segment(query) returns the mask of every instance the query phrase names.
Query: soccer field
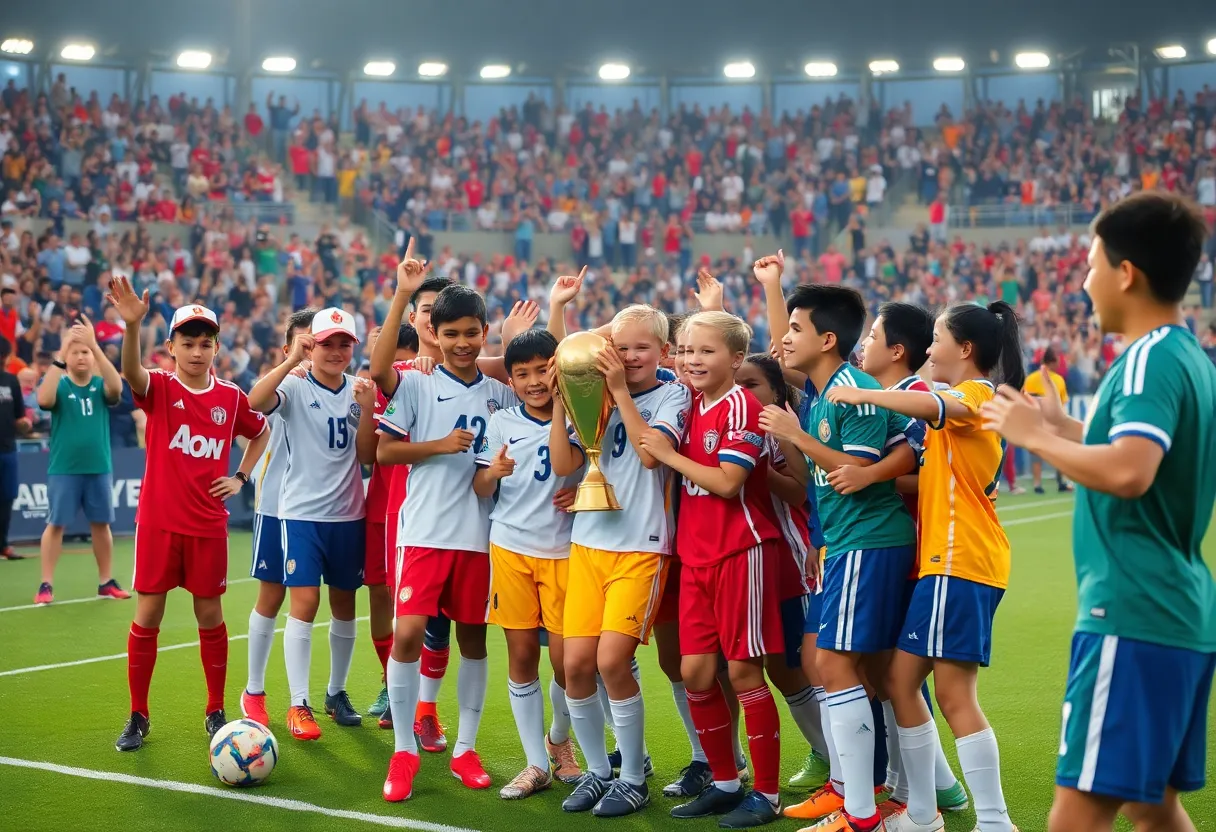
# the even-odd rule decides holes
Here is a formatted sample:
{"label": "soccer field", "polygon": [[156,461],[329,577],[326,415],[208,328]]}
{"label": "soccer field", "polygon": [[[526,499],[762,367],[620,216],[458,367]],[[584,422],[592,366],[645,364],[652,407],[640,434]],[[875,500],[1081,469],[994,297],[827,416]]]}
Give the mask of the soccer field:
{"label": "soccer field", "polygon": [[[282,752],[277,769],[265,786],[251,790],[224,789],[209,773],[203,724],[204,685],[197,649],[197,631],[187,594],[172,594],[160,635],[160,651],[151,693],[152,730],[142,751],[121,755],[112,745],[128,714],[124,645],[135,602],[93,602],[95,572],[91,556],[79,544],[60,562],[54,606],[34,609],[29,603],[38,582],[38,560],[0,564],[0,698],[8,715],[0,736],[0,828],[19,830],[93,830],[126,826],[144,830],[367,830],[381,827],[452,832],[526,830],[530,832],[600,824],[624,830],[717,828],[711,820],[673,821],[661,789],[688,761],[688,746],[652,647],[639,650],[647,710],[647,736],[657,775],[651,782],[652,806],[634,817],[615,821],[563,814],[559,803],[571,788],[558,783],[550,791],[518,803],[499,800],[496,790],[525,765],[507,700],[505,652],[500,634],[490,633],[491,677],[478,748],[495,786],[480,793],[464,789],[447,772],[447,755],[426,755],[410,801],[392,806],[379,795],[393,738],[368,718],[361,729],[342,729],[322,718],[323,739],[315,744],[292,741],[282,723],[287,691],[281,640],[276,640],[267,677],[268,701]],[[1051,798],[1075,597],[1071,544],[1071,497],[1052,495],[1001,499],[1000,514],[1014,545],[1013,580],[997,615],[993,667],[980,675],[980,696],[1000,742],[1003,781],[1011,816],[1023,832],[1044,831]],[[234,534],[225,609],[231,640],[226,704],[230,718],[240,717],[238,699],[245,676],[247,619],[257,584],[247,577],[248,534]],[[356,707],[367,708],[380,689],[380,671],[363,622],[349,689]],[[1185,799],[1197,829],[1216,829],[1216,801],[1210,788]],[[313,697],[321,701],[328,665],[326,630],[319,626],[313,638]],[[794,772],[806,749],[786,713],[783,776]],[[456,712],[455,658],[439,706],[451,729]],[[115,573],[123,583],[131,574],[131,541],[116,542]],[[969,811],[946,821],[951,832],[972,830],[975,816]],[[769,828],[794,831],[800,822],[783,819]],[[957,768],[952,741],[943,723],[948,755]],[[1216,559],[1216,543],[1210,535],[1204,552]],[[1209,770],[1212,781],[1213,731],[1209,726]],[[794,803],[801,795],[789,791],[783,798]],[[329,618],[323,605],[318,623]]]}

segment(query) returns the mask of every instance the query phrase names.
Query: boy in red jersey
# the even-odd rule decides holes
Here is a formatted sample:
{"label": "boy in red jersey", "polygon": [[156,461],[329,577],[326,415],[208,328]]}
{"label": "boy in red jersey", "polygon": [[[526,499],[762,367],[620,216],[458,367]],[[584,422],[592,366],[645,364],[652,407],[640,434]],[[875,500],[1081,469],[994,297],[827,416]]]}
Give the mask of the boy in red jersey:
{"label": "boy in red jersey", "polygon": [[[780,719],[763,670],[765,656],[784,652],[778,584],[780,530],[767,483],[768,461],[759,421],[761,406],[753,394],[735,385],[734,376],[745,357],[751,331],[741,320],[723,312],[702,312],[686,321],[685,371],[696,393],[685,437],[678,451],[655,429],[647,430],[642,441],[645,450],[684,478],[676,545],[681,557],[680,617],[681,669],[694,722],[713,775],[714,784],[691,802],[672,809],[672,817],[685,818],[722,814],[723,828],[745,828],[769,823],[779,816]],[[731,682],[743,707],[756,788],[748,794],[741,787],[730,735],[730,713],[716,674],[719,651],[727,658]]]}
{"label": "boy in red jersey", "polygon": [[[149,729],[148,692],[156,658],[158,633],[168,591],[181,586],[193,595],[208,695],[205,725],[209,737],[228,722],[222,707],[229,641],[222,614],[221,597],[227,585],[227,513],[222,501],[240,492],[269,438],[265,418],[250,408],[246,395],[235,384],[215,378],[211,370],[219,340],[216,313],[197,304],[180,307],[173,316],[167,348],[177,364],[174,373],[143,368],[140,346],[140,324],[148,310],[148,291],[138,297],[125,277],[112,281],[108,301],[117,307],[126,324],[122,349],[122,367],[137,404],[147,415],[146,445],[147,459],[137,516],[133,586],[139,597],[128,641],[128,676],[131,698],[131,716],[115,744],[120,752],[139,749]],[[232,443],[238,435],[249,440],[236,475],[227,476]]]}

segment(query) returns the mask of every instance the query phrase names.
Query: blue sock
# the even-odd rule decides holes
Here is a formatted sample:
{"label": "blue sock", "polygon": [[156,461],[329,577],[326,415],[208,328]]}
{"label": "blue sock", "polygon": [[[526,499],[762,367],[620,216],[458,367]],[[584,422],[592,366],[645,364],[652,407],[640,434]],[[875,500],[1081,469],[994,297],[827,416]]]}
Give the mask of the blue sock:
{"label": "blue sock", "polygon": [[885,738],[886,732],[884,714],[881,702],[876,698],[871,697],[869,701],[874,725],[874,742],[875,746],[873,771],[875,788],[886,784],[887,772],[888,757]]}

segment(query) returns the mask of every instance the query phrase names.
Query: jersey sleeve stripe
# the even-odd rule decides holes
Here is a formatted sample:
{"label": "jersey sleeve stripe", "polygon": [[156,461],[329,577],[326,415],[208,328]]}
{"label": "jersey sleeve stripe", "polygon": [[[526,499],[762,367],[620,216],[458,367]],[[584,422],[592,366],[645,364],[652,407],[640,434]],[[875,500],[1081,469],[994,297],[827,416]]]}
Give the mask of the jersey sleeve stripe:
{"label": "jersey sleeve stripe", "polygon": [[404,431],[386,419],[382,419],[378,425],[378,429],[381,433],[395,437],[395,438],[404,439],[408,436],[408,432]]}
{"label": "jersey sleeve stripe", "polygon": [[275,393],[276,399],[274,406],[263,415],[269,416],[275,413],[279,409],[283,402],[283,397],[276,389]]}
{"label": "jersey sleeve stripe", "polygon": [[671,426],[663,422],[655,422],[654,427],[662,431],[666,434],[678,445],[681,441],[681,437],[677,431]]}
{"label": "jersey sleeve stripe", "polygon": [[1108,434],[1108,439],[1112,442],[1118,438],[1125,436],[1139,436],[1150,439],[1161,445],[1164,451],[1168,452],[1172,444],[1172,438],[1167,432],[1156,426],[1149,423],[1139,422],[1126,422],[1112,427]]}
{"label": "jersey sleeve stripe", "polygon": [[720,462],[728,462],[742,467],[749,471],[753,469],[755,465],[755,460],[747,455],[730,449],[722,449],[718,451],[718,457]]}
{"label": "jersey sleeve stripe", "polygon": [[887,439],[884,445],[884,449],[892,448],[893,447],[906,442],[907,438],[904,433],[900,433]]}
{"label": "jersey sleeve stripe", "polygon": [[946,408],[944,399],[940,393],[936,392],[931,394],[936,399],[938,406],[938,415],[936,421],[929,421],[929,427],[935,430],[940,430],[944,428],[946,423]]}
{"label": "jersey sleeve stripe", "polygon": [[1168,329],[1163,328],[1155,331],[1137,341],[1130,350],[1124,370],[1123,387],[1123,394],[1127,396],[1143,394],[1144,382],[1147,370],[1148,357],[1153,346],[1168,334]]}
{"label": "jersey sleeve stripe", "polygon": [[842,449],[850,455],[877,460],[881,458],[880,452],[876,449],[861,445],[857,445],[843,444]]}

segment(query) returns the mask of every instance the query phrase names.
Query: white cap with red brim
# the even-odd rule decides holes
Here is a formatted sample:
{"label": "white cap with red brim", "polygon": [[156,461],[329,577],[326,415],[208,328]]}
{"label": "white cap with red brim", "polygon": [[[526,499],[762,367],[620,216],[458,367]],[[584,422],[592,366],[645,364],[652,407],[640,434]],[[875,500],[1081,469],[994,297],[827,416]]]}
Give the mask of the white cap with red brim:
{"label": "white cap with red brim", "polygon": [[204,321],[219,331],[219,324],[216,314],[207,307],[192,304],[177,308],[172,319],[169,332],[170,336],[178,328],[189,321]]}
{"label": "white cap with red brim", "polygon": [[346,334],[356,343],[360,342],[356,333],[355,320],[351,314],[339,308],[331,307],[320,310],[314,317],[311,328],[311,332],[316,342],[321,342],[336,334]]}

